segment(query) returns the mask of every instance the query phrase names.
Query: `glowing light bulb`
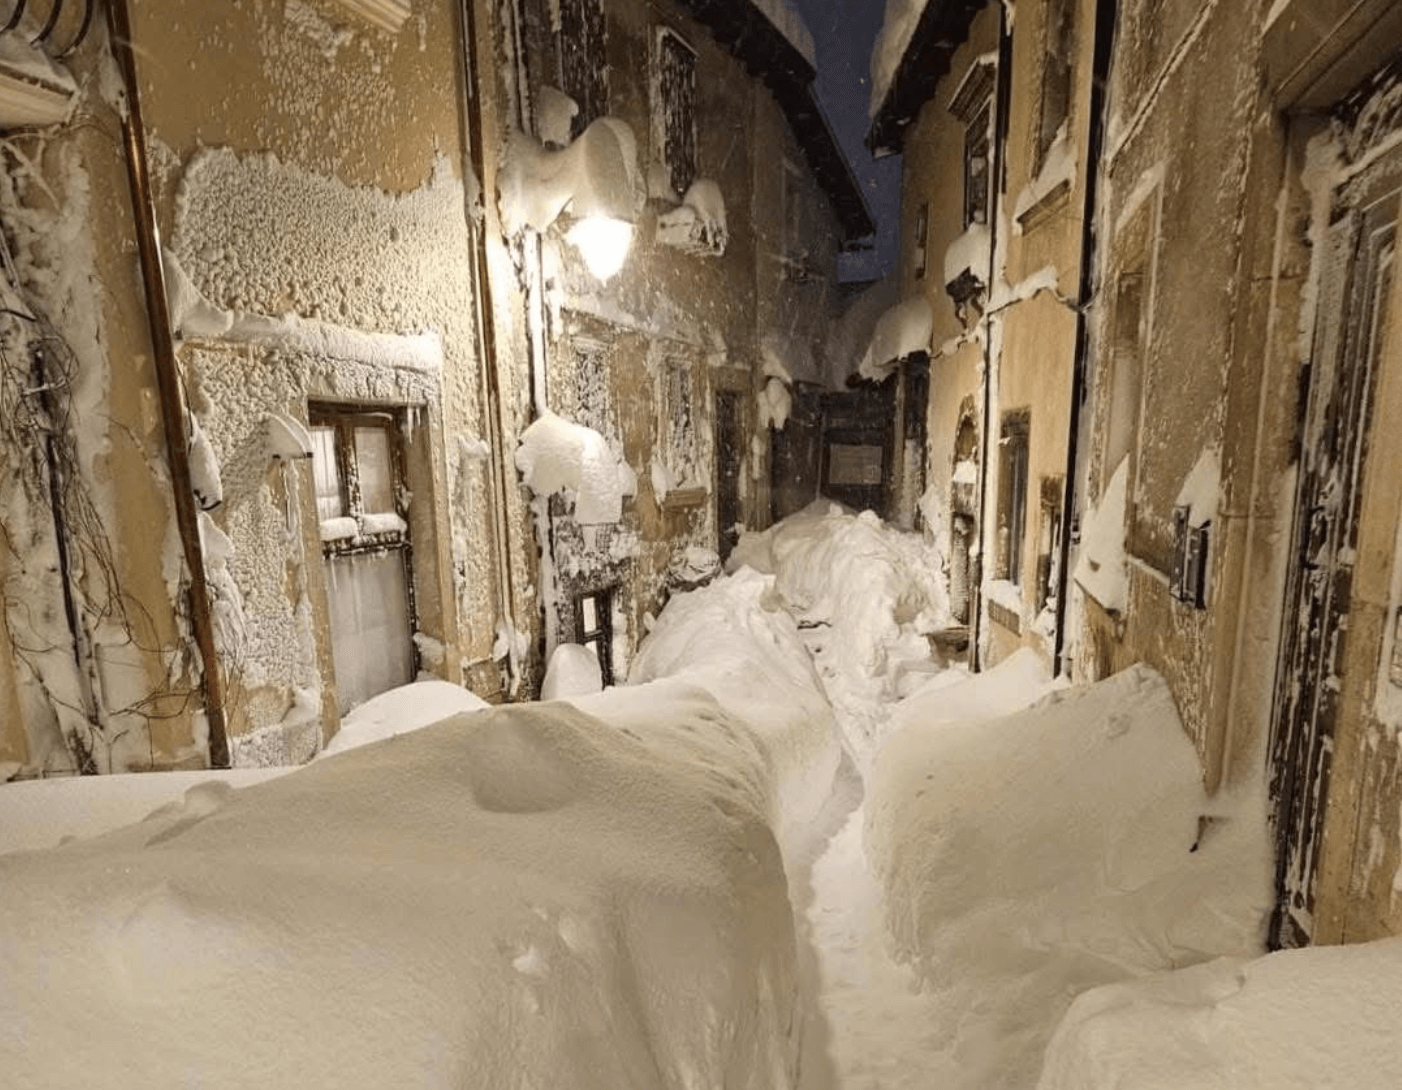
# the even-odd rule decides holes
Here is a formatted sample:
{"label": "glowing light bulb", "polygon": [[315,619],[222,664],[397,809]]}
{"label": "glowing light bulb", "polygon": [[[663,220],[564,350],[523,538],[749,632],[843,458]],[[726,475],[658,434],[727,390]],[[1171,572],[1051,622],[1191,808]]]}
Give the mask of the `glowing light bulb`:
{"label": "glowing light bulb", "polygon": [[578,250],[593,276],[603,283],[620,271],[630,249],[634,226],[624,221],[602,217],[588,217],[575,222],[566,234],[566,240]]}

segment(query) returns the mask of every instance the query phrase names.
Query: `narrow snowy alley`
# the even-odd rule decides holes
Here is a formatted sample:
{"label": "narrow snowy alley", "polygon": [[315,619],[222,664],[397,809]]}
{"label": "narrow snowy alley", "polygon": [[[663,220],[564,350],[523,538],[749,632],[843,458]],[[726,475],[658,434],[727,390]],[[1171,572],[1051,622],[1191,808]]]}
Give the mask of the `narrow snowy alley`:
{"label": "narrow snowy alley", "polygon": [[0,1090],[1398,1090],[1402,1085],[1402,487],[1402,59],[1400,0],[0,0]]}

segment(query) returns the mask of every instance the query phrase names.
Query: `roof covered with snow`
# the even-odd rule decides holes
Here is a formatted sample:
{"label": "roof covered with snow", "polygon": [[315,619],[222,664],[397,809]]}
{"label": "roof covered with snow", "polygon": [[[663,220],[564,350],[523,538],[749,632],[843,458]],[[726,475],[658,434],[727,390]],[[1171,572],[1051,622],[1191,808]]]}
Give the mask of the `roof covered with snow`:
{"label": "roof covered with snow", "polygon": [[679,4],[708,29],[715,39],[745,65],[747,72],[764,83],[783,110],[815,176],[834,209],[845,241],[855,241],[875,233],[875,224],[860,187],[812,88],[816,72],[811,36],[785,0],[678,0]]}
{"label": "roof covered with snow", "polygon": [[887,6],[887,17],[872,57],[873,92],[872,124],[865,141],[876,157],[902,152],[905,131],[949,71],[952,55],[966,39],[974,17],[990,0],[894,0]]}

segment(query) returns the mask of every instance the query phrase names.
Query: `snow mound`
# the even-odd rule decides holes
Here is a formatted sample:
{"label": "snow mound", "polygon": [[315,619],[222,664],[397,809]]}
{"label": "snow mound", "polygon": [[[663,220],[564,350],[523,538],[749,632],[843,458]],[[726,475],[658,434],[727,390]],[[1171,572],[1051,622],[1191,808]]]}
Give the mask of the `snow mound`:
{"label": "snow mound", "polygon": [[470,691],[446,681],[434,679],[420,681],[384,692],[356,707],[342,719],[339,729],[319,756],[323,758],[422,728],[458,714],[484,709],[491,705]]}
{"label": "snow mound", "polygon": [[[641,646],[629,672],[630,687],[666,679],[703,688],[734,718],[744,723],[743,734],[751,740],[758,765],[764,772],[770,821],[785,845],[820,810],[830,791],[842,753],[832,712],[794,621],[784,609],[771,577],[746,569],[688,593],[673,595]],[[613,715],[621,702],[637,698],[619,688],[607,706]]]}
{"label": "snow mound", "polygon": [[1202,789],[1196,758],[1161,676],[1139,666],[1098,684],[1052,693],[1028,710],[997,720],[929,724],[911,720],[882,750],[868,788],[867,855],[887,894],[887,921],[897,955],[910,961],[936,1006],[946,1035],[939,1043],[940,1085],[951,1087],[1033,1086],[1047,1040],[1074,996],[1093,987],[1227,955],[1258,954],[1270,900],[1270,859],[1263,804],[1254,799],[1209,800]]}
{"label": "snow mound", "polygon": [[[514,706],[460,716],[375,747],[363,747],[246,790],[204,790],[188,803],[97,840],[0,859],[0,981],[0,1065],[9,1086],[176,1086],[420,1087],[790,1086],[795,1077],[793,931],[782,865],[756,792],[720,752],[704,767],[667,759],[623,731],[564,704]],[[708,721],[654,705],[651,731],[701,734]]]}
{"label": "snow mound", "polygon": [[938,551],[919,534],[899,531],[885,524],[872,512],[853,515],[821,499],[804,510],[761,533],[743,534],[728,563],[731,568],[744,565],[775,576],[775,589],[805,631],[826,692],[848,734],[847,742],[861,765],[879,740],[882,703],[897,697],[907,672],[933,669],[927,634],[948,624],[948,602]]}
{"label": "snow mound", "polygon": [[1392,1090],[1402,1069],[1402,1036],[1397,1029],[1402,1007],[1402,940],[1395,938],[1368,944],[1283,951],[1252,961],[1223,959],[1184,970],[1093,990],[1076,1000],[1049,1046],[1039,1090],[1094,1090],[1113,1087],[1167,1087],[1182,1090]]}
{"label": "snow mound", "polygon": [[573,643],[561,643],[552,653],[542,686],[541,699],[547,701],[595,693],[602,689],[601,669],[597,654],[590,647]]}

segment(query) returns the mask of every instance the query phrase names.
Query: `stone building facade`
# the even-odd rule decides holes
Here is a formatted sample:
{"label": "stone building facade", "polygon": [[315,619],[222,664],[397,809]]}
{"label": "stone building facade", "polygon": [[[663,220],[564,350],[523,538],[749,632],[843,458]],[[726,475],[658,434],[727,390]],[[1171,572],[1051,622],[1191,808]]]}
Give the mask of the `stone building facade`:
{"label": "stone building facade", "polygon": [[[608,589],[619,668],[665,594],[672,538],[716,546],[725,521],[764,521],[768,467],[758,413],[771,334],[819,334],[840,241],[870,231],[866,209],[811,99],[811,66],[738,49],[732,19],[776,49],[788,38],[747,2],[697,23],[680,4],[663,19],[695,63],[695,169],[716,180],[728,212],[729,238],[695,238],[678,199],[640,201],[635,253],[609,285],[592,282],[554,224],[534,233],[504,230],[498,191],[524,141],[571,143],[578,132],[542,132],[539,96],[577,56],[549,61],[550,12],[486,0],[263,0],[233,5],[110,2],[84,26],[85,4],[63,2],[47,35],[27,23],[0,38],[5,163],[0,201],[6,245],[5,460],[0,756],[3,777],[302,761],[318,750],[353,704],[421,675],[440,677],[496,701],[535,694],[554,642],[585,637],[578,597]],[[519,437],[548,408],[598,428],[642,481],[616,525],[576,525],[565,495],[543,501],[522,485],[514,457]],[[599,44],[612,98],[584,105],[629,122],[641,157],[651,156],[657,9],[609,4]],[[653,424],[685,400],[667,435],[690,454],[665,502],[652,488]],[[717,458],[717,407],[734,435]],[[800,379],[802,353],[769,369]]]}
{"label": "stone building facade", "polygon": [[[1395,480],[1399,457],[1384,423],[1398,407],[1397,283],[1391,273],[1399,202],[1402,18],[1394,4],[1298,0],[1229,4],[1206,0],[1131,0],[1074,4],[1020,3],[997,58],[1008,65],[1008,128],[994,131],[994,185],[1008,212],[995,218],[993,281],[1014,303],[976,316],[988,351],[981,402],[974,367],[940,387],[940,341],[954,326],[936,327],[930,406],[930,474],[947,473],[950,408],[973,395],[984,455],[973,516],[982,523],[983,663],[1015,647],[1004,620],[1039,603],[997,585],[1004,541],[1010,413],[1026,412],[1027,467],[1010,482],[1024,493],[1023,570],[1043,552],[1054,455],[1037,471],[1037,445],[1048,441],[1063,453],[1065,547],[1052,567],[1062,602],[1050,642],[1035,645],[1075,678],[1097,679],[1143,660],[1167,678],[1211,790],[1268,780],[1278,853],[1275,943],[1363,940],[1398,932],[1398,708],[1399,510]],[[952,192],[947,159],[960,145],[947,105],[968,64],[990,55],[996,6],[935,2],[924,16],[941,33],[914,37],[904,57],[936,57],[937,85],[891,84],[892,117],[909,116],[903,231],[915,247],[926,193]],[[1032,167],[1060,138],[1046,121],[1049,77],[1066,89],[1065,133],[1077,141],[1061,208],[1040,225],[1030,222],[1060,199]],[[948,195],[927,220],[954,225],[964,213]],[[922,135],[944,124],[943,157],[924,155]],[[1035,281],[1036,295],[1016,287],[1043,266],[1057,272]],[[971,475],[951,472],[950,495]],[[889,138],[878,117],[873,143]],[[949,227],[935,243],[953,250]]]}

